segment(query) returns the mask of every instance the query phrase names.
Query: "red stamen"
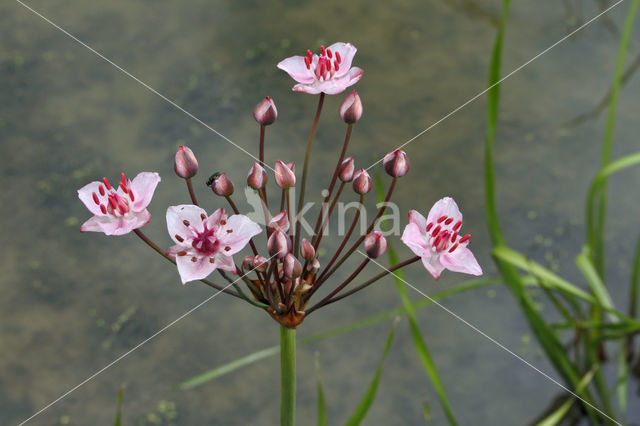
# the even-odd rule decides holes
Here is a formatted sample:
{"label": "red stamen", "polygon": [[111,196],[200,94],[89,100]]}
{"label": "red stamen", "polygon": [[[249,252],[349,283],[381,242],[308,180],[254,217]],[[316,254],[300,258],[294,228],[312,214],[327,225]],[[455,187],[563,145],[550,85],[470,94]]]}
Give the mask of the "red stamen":
{"label": "red stamen", "polygon": [[441,228],[441,227],[439,224],[433,231],[431,235],[433,236],[431,237],[434,237],[440,232]]}
{"label": "red stamen", "polygon": [[110,207],[114,210],[116,210],[118,206],[114,198],[110,196],[108,200]]}
{"label": "red stamen", "polygon": [[452,244],[454,242],[458,235],[457,231],[456,233],[455,231],[452,235],[451,240]]}
{"label": "red stamen", "polygon": [[107,212],[107,210],[105,206],[101,204],[100,207],[101,212],[104,214],[108,213]]}
{"label": "red stamen", "polygon": [[336,61],[334,61],[334,68],[336,72],[339,70],[339,63]]}
{"label": "red stamen", "polygon": [[133,193],[131,189],[129,189],[128,192],[130,198],[133,203],[135,200],[134,194]]}
{"label": "red stamen", "polygon": [[189,225],[190,227],[190,223],[189,221],[185,219],[184,221],[183,219],[183,224],[188,227]]}
{"label": "red stamen", "polygon": [[99,199],[96,193],[94,192],[93,191],[92,196],[94,201],[96,205],[99,205],[100,203]]}
{"label": "red stamen", "polygon": [[441,223],[447,219],[447,216],[440,216],[442,217],[438,218],[437,223]]}
{"label": "red stamen", "polygon": [[332,53],[330,49],[328,49],[327,48],[326,53],[329,59],[331,59],[333,57]]}
{"label": "red stamen", "polygon": [[470,235],[471,234],[466,234],[466,235],[462,237],[459,241],[459,243],[463,243],[467,241],[468,239],[469,241]]}
{"label": "red stamen", "polygon": [[445,221],[445,225],[449,225],[453,222],[453,218],[449,218]]}
{"label": "red stamen", "polygon": [[456,244],[452,246],[449,250],[449,253],[451,253],[458,247],[458,243],[456,243]]}
{"label": "red stamen", "polygon": [[181,251],[177,253],[177,256],[184,256],[188,253],[185,251]]}
{"label": "red stamen", "polygon": [[100,195],[103,196],[105,195],[105,190],[103,185],[100,185],[99,188]]}
{"label": "red stamen", "polygon": [[126,179],[124,171],[122,174],[121,172],[121,181],[125,186],[126,184]]}
{"label": "red stamen", "polygon": [[454,226],[453,229],[454,231],[458,231],[460,228],[462,224],[462,221],[458,221]]}
{"label": "red stamen", "polygon": [[432,222],[428,224],[426,228],[426,232],[429,232],[432,227],[433,227],[433,223]]}
{"label": "red stamen", "polygon": [[433,247],[435,247],[437,251],[438,250],[438,246],[442,239],[442,236],[440,235],[438,235],[434,241],[433,243]]}
{"label": "red stamen", "polygon": [[323,46],[322,45],[320,49],[321,51],[321,56],[325,56],[326,52],[325,51],[325,47]]}
{"label": "red stamen", "polygon": [[108,181],[106,177],[103,177],[103,181],[107,189],[107,190],[111,190],[112,189],[111,185]]}
{"label": "red stamen", "polygon": [[306,68],[309,69],[310,69],[311,60],[307,55],[304,60],[305,62]]}
{"label": "red stamen", "polygon": [[336,51],[335,54],[336,59],[339,65],[340,62],[341,64],[341,57],[339,53],[339,52]]}
{"label": "red stamen", "polygon": [[121,181],[119,184],[119,186],[126,194],[127,190],[126,184]]}
{"label": "red stamen", "polygon": [[176,241],[177,239],[180,242],[184,242],[184,238],[177,234],[175,234]]}
{"label": "red stamen", "polygon": [[312,53],[308,48],[306,56],[310,58],[312,58]]}

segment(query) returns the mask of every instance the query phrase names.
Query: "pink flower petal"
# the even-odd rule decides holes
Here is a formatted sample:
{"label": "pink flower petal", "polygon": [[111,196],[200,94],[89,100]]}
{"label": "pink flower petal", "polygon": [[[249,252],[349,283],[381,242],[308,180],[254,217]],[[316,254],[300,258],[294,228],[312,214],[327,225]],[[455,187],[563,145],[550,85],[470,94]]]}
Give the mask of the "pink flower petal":
{"label": "pink flower petal", "polygon": [[293,79],[299,83],[306,84],[314,83],[313,82],[315,79],[314,73],[309,69],[307,69],[305,64],[304,57],[300,56],[293,56],[283,60],[276,66],[289,74]]}
{"label": "pink flower petal", "polygon": [[218,229],[221,225],[220,223],[222,220],[227,221],[227,215],[224,208],[219,208],[207,218],[206,223],[208,229]]}
{"label": "pink flower petal", "polygon": [[436,255],[429,257],[422,257],[422,262],[425,267],[431,274],[435,279],[439,279],[440,276],[445,267],[440,261],[441,257]]}
{"label": "pink flower petal", "polygon": [[[204,229],[202,216],[203,214],[206,220],[206,212],[200,207],[193,205],[180,205],[168,207],[166,215],[167,227],[170,237],[177,243],[181,243],[183,242],[176,238],[176,235],[180,236],[184,241],[188,241],[196,237],[190,227],[193,227],[199,231],[203,231]],[[189,225],[188,227],[185,223],[186,220]]]}
{"label": "pink flower petal", "polygon": [[341,59],[339,66],[339,70],[335,73],[334,78],[339,78],[345,75],[350,68],[354,57],[358,49],[350,43],[337,42],[328,47],[334,54],[334,59],[336,51],[340,55]]}
{"label": "pink flower petal", "polygon": [[322,92],[318,88],[311,84],[297,84],[291,89],[294,91],[301,92],[309,94],[318,94]]}
{"label": "pink flower petal", "polygon": [[218,270],[219,269],[231,272],[236,273],[236,268],[232,256],[227,256],[221,253],[217,253],[215,257],[215,262],[214,264]]}
{"label": "pink flower petal", "polygon": [[102,216],[104,215],[101,211],[99,204],[96,204],[93,198],[93,193],[95,193],[100,199],[104,198],[100,196],[99,188],[102,183],[103,182],[95,181],[86,185],[78,190],[78,197],[84,204],[90,212],[97,216]]}
{"label": "pink flower petal", "polygon": [[421,257],[430,256],[431,252],[427,245],[426,240],[423,234],[415,223],[409,223],[405,228],[402,235],[401,240],[405,245],[411,249],[414,254]]}
{"label": "pink flower petal", "polygon": [[135,199],[132,210],[135,211],[143,211],[150,203],[156,187],[161,179],[158,173],[152,172],[141,172],[135,177],[131,183],[131,189],[134,195]]}
{"label": "pink flower petal", "polygon": [[204,279],[214,271],[217,267],[216,262],[211,263],[209,257],[197,257],[189,255],[183,256],[176,256],[176,262],[179,274],[183,285],[190,281]]}
{"label": "pink flower petal", "polygon": [[315,90],[331,95],[338,94],[344,91],[345,89],[354,84],[361,78],[363,72],[360,68],[352,67],[347,74],[342,77],[335,77],[323,82],[318,82],[313,85]]}
{"label": "pink flower petal", "polygon": [[117,236],[126,234],[147,224],[151,217],[150,213],[146,210],[132,214],[131,213],[123,217],[105,216],[94,216],[81,225],[81,232],[102,232],[108,235],[112,235]]}
{"label": "pink flower petal", "polygon": [[216,233],[225,255],[230,256],[238,252],[243,249],[251,238],[261,232],[260,226],[250,220],[247,216],[241,215],[232,215],[227,221]]}
{"label": "pink flower petal", "polygon": [[427,221],[425,217],[417,211],[415,210],[411,210],[408,215],[409,219],[409,223],[411,223],[415,224],[423,235],[427,235],[426,234]]}
{"label": "pink flower petal", "polygon": [[445,253],[440,257],[440,261],[444,266],[446,268],[452,271],[457,272],[465,273],[478,276],[482,274],[482,270],[472,252],[467,247],[459,247],[452,253]]}
{"label": "pink flower petal", "polygon": [[462,216],[455,201],[449,197],[445,197],[435,203],[431,209],[428,215],[427,220],[428,223],[436,223],[440,217],[445,216],[453,218],[453,222],[462,221]]}

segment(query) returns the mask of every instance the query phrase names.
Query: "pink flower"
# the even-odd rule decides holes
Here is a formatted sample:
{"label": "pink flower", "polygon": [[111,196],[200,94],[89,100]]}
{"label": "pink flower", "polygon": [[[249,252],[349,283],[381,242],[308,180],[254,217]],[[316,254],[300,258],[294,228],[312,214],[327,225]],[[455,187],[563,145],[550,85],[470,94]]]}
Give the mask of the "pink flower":
{"label": "pink flower", "polygon": [[453,198],[445,197],[434,204],[430,211],[427,219],[415,210],[409,211],[409,223],[405,228],[401,239],[416,255],[420,256],[425,267],[437,280],[444,269],[475,275],[482,275],[482,270],[471,251],[467,247],[470,235],[459,236],[459,231],[462,225],[462,216]]}
{"label": "pink flower", "polygon": [[306,56],[293,56],[285,59],[276,66],[285,71],[300,84],[293,86],[293,90],[313,94],[324,93],[332,95],[341,93],[348,87],[354,84],[362,77],[363,69],[350,66],[357,51],[356,47],[348,43],[337,42],[326,48],[322,45],[320,55],[313,54],[308,49]]}
{"label": "pink flower", "polygon": [[113,188],[106,178],[101,181],[95,181],[88,184],[78,190],[78,197],[94,215],[81,226],[81,232],[102,232],[108,235],[124,235],[147,224],[152,217],[146,208],[150,203],[156,187],[161,179],[157,172],[141,172],[132,181],[127,179],[124,173],[121,174],[121,180],[117,188]]}
{"label": "pink flower", "polygon": [[261,232],[260,227],[244,215],[235,215],[228,217],[223,208],[216,210],[211,216],[207,216],[206,211],[196,205],[179,205],[168,207],[166,216],[168,232],[176,244],[167,250],[167,254],[176,258],[176,262],[182,283],[205,278],[217,268],[236,273],[236,269],[232,256],[244,248],[251,238]]}

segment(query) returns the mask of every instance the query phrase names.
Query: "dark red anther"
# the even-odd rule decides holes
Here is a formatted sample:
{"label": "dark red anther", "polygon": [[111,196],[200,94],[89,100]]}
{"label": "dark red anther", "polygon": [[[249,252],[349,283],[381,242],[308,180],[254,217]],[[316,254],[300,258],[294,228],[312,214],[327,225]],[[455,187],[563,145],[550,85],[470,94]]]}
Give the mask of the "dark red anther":
{"label": "dark red anther", "polygon": [[190,227],[190,223],[189,221],[185,219],[184,221],[183,219],[183,224],[188,227],[189,225]]}
{"label": "dark red anther", "polygon": [[447,219],[447,216],[440,216],[442,217],[438,218],[437,223],[441,223]]}
{"label": "dark red anther", "polygon": [[126,177],[124,172],[122,173],[121,174],[121,181],[125,186],[126,184]]}
{"label": "dark red anther", "polygon": [[455,241],[458,235],[457,231],[456,233],[455,231],[452,235],[451,240],[452,244]]}
{"label": "dark red anther", "polygon": [[437,251],[438,247],[438,246],[442,239],[442,236],[440,235],[438,235],[434,241],[432,246],[436,248]]}
{"label": "dark red anther", "polygon": [[306,56],[310,58],[312,57],[312,53],[308,48],[306,55]]}
{"label": "dark red anther", "polygon": [[452,253],[458,246],[458,243],[457,243],[451,247],[448,251],[450,252],[448,253]]}
{"label": "dark red anther", "polygon": [[94,192],[93,191],[92,196],[94,201],[96,205],[99,205],[100,203],[99,199],[96,193]]}
{"label": "dark red anther", "polygon": [[466,235],[462,237],[459,241],[459,243],[463,243],[470,239],[470,234],[466,234]]}
{"label": "dark red anther", "polygon": [[448,218],[447,220],[446,218],[445,225],[449,225],[453,222],[453,218]]}
{"label": "dark red anther", "polygon": [[454,231],[458,231],[460,228],[462,224],[462,221],[458,221],[454,226],[453,229]]}
{"label": "dark red anther", "polygon": [[441,227],[439,224],[433,231],[431,235],[433,236],[431,237],[434,237],[440,232],[441,228]]}
{"label": "dark red anther", "polygon": [[433,223],[432,222],[428,224],[426,228],[426,232],[429,232],[432,227],[433,227]]}
{"label": "dark red anther", "polygon": [[130,198],[133,203],[135,200],[134,194],[133,193],[131,189],[129,189],[128,192]]}
{"label": "dark red anther", "polygon": [[116,210],[118,206],[114,198],[110,196],[108,200],[110,207],[114,210]]}
{"label": "dark red anther", "polygon": [[335,54],[336,59],[338,64],[341,63],[341,57],[339,53],[339,52],[336,51]]}
{"label": "dark red anther", "polygon": [[106,177],[103,177],[103,181],[105,185],[107,190],[111,190],[112,188]]}
{"label": "dark red anther", "polygon": [[334,70],[337,72],[339,69],[339,64],[336,59],[335,61],[334,59]]}
{"label": "dark red anther", "polygon": [[119,186],[126,194],[127,190],[126,184],[121,181],[119,184]]}
{"label": "dark red anther", "polygon": [[333,57],[332,53],[330,49],[328,49],[327,48],[326,53],[329,59],[331,59]]}
{"label": "dark red anther", "polygon": [[100,185],[99,188],[100,195],[103,196],[105,195],[105,190],[103,185]]}
{"label": "dark red anther", "polygon": [[324,45],[323,47],[322,45],[320,49],[321,51],[321,56],[325,56],[326,53]]}
{"label": "dark red anther", "polygon": [[108,213],[107,212],[107,210],[105,206],[101,204],[100,207],[101,212],[104,214]]}
{"label": "dark red anther", "polygon": [[311,59],[310,60],[309,56],[306,56],[304,60],[305,62],[306,68],[309,69],[310,69]]}

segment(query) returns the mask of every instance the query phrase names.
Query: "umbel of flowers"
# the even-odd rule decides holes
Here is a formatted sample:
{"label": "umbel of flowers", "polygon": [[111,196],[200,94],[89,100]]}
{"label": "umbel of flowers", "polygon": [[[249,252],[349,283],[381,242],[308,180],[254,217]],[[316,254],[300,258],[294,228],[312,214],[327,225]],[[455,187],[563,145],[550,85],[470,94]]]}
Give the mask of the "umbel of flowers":
{"label": "umbel of flowers", "polygon": [[[311,150],[325,96],[339,94],[362,78],[363,71],[351,65],[357,49],[349,43],[336,43],[315,54],[308,50],[305,56],[293,56],[277,64],[297,82],[293,90],[318,96],[318,104],[308,140],[301,175],[297,175],[295,165],[278,159],[272,167],[265,164],[264,157],[266,127],[276,122],[278,114],[273,98],[265,97],[252,112],[259,126],[258,160],[248,167],[247,186],[257,193],[261,201],[265,221],[263,227],[242,214],[233,201],[234,185],[226,173],[217,173],[206,181],[216,198],[217,207],[210,215],[198,204],[191,179],[198,173],[198,160],[188,147],[181,145],[175,155],[174,170],[186,183],[192,203],[167,207],[166,226],[173,244],[165,249],[149,239],[141,230],[152,218],[147,209],[160,178],[157,173],[143,172],[130,181],[123,172],[118,183],[112,185],[107,178],[87,184],[77,192],[80,199],[94,216],[82,224],[81,231],[103,232],[108,235],[123,235],[132,231],[152,248],[175,264],[182,283],[200,281],[263,309],[285,328],[295,328],[314,311],[363,289],[396,269],[420,261],[436,280],[444,269],[481,276],[482,271],[468,247],[470,235],[462,233],[462,216],[453,198],[446,197],[436,202],[425,217],[412,209],[401,239],[415,255],[356,285],[352,284],[369,263],[386,252],[388,243],[384,235],[375,229],[399,180],[409,172],[409,159],[404,151],[394,150],[385,156],[382,163],[384,170],[391,178],[384,201],[362,236],[354,233],[362,217],[359,209],[337,249],[320,260],[318,255],[326,227],[338,201],[351,190],[363,209],[364,198],[372,190],[372,180],[366,168],[356,169],[354,158],[347,155],[353,128],[363,114],[363,103],[355,90],[348,94],[339,108],[339,115],[346,126],[344,143],[334,165],[324,177],[328,185],[321,204],[328,207],[318,215],[312,235],[303,235],[295,213],[303,207]],[[331,282],[332,275],[355,253],[362,253],[362,260],[343,282]],[[280,199],[279,205],[270,205],[267,193],[268,182]],[[229,284],[223,285],[210,280],[210,275],[216,271]],[[313,297],[322,286],[328,287],[328,294],[316,301]],[[257,244],[253,238],[264,233],[266,244]],[[298,203],[297,207],[291,204],[294,190]],[[240,255],[248,244],[250,252]]]}

